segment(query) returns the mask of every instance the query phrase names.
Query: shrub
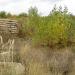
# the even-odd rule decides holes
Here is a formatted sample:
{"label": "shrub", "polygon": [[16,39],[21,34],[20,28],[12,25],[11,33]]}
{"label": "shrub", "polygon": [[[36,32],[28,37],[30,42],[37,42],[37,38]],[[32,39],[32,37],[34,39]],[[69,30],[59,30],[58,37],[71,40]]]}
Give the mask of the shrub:
{"label": "shrub", "polygon": [[71,27],[72,29],[72,24],[70,14],[69,16],[68,11],[67,13],[65,8],[64,11],[60,10],[61,9],[58,10],[54,9],[49,16],[45,17],[42,17],[39,23],[40,23],[38,27],[37,26],[37,30],[34,36],[33,35],[33,39],[35,43],[35,44],[48,45],[49,46],[54,45],[60,43],[60,44],[67,45],[67,42],[72,34],[71,32],[70,34]]}

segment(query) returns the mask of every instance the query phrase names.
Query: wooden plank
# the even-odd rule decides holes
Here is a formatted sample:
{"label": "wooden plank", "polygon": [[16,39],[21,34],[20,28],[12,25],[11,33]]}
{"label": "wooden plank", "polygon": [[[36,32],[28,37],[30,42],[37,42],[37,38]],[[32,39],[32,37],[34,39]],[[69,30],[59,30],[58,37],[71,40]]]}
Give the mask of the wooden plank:
{"label": "wooden plank", "polygon": [[5,31],[5,32],[9,31],[11,33],[18,33],[18,26],[17,28],[18,22],[15,20],[4,19],[0,19],[0,32],[3,31],[1,32]]}

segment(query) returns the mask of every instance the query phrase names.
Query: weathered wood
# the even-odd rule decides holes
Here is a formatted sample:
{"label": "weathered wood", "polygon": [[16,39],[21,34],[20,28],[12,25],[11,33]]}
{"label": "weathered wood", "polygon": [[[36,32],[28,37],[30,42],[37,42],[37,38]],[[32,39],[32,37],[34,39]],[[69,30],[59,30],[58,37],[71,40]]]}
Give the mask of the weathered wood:
{"label": "weathered wood", "polygon": [[0,32],[4,32],[14,34],[16,33],[17,34],[19,30],[18,22],[16,20],[4,19],[0,19]]}

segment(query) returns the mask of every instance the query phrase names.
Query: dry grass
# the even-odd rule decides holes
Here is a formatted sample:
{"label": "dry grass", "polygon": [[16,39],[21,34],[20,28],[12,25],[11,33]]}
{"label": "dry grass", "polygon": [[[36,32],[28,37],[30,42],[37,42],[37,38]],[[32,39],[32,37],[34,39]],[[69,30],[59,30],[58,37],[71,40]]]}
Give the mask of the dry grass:
{"label": "dry grass", "polygon": [[[14,56],[16,60],[18,56],[19,58],[18,60],[20,61],[14,60],[16,62],[19,62],[23,65],[19,65],[18,63],[13,67],[13,65],[5,66],[7,67],[3,70],[1,69],[0,70],[2,70],[2,73],[7,73],[5,74],[1,74],[4,75],[74,75],[75,73],[75,60],[74,55],[75,57],[74,53],[73,53],[71,48],[65,48],[55,49],[55,48],[53,49],[40,47],[38,48],[33,47],[30,42],[31,41],[18,40],[20,41],[16,40],[19,42],[16,42],[15,46],[18,47],[14,49],[16,50],[15,53],[16,54],[18,55]],[[12,71],[11,67],[12,68],[14,69],[12,74],[11,70]],[[25,73],[26,74],[21,74],[21,73]],[[25,71],[24,69],[25,67]],[[1,65],[0,67],[1,68]]]}
{"label": "dry grass", "polygon": [[5,63],[4,62],[0,62],[0,75],[24,75],[24,72],[25,68],[19,63],[13,63],[9,62]]}
{"label": "dry grass", "polygon": [[19,51],[21,61],[25,66],[25,72],[26,74],[24,75],[74,75],[75,71],[74,73],[75,69],[75,63],[73,63],[74,61],[74,54],[71,49],[72,48],[64,48],[57,50],[59,49],[53,50],[53,51],[47,48],[34,48],[28,43],[27,42],[25,46],[21,48],[20,53]]}

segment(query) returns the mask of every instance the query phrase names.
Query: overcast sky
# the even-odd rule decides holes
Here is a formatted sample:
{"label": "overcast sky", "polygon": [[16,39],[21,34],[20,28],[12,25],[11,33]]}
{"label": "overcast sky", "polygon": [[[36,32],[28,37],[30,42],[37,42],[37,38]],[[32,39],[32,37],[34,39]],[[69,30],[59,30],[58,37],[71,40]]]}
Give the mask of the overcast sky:
{"label": "overcast sky", "polygon": [[52,9],[55,4],[58,6],[60,6],[60,5],[64,7],[65,6],[67,6],[69,11],[70,12],[74,14],[75,16],[75,0],[0,0],[0,11],[4,11],[9,12],[13,14],[18,14],[22,12],[27,12],[30,7],[32,6],[32,7],[36,6],[37,7],[40,14],[43,15],[48,15],[49,13]]}

